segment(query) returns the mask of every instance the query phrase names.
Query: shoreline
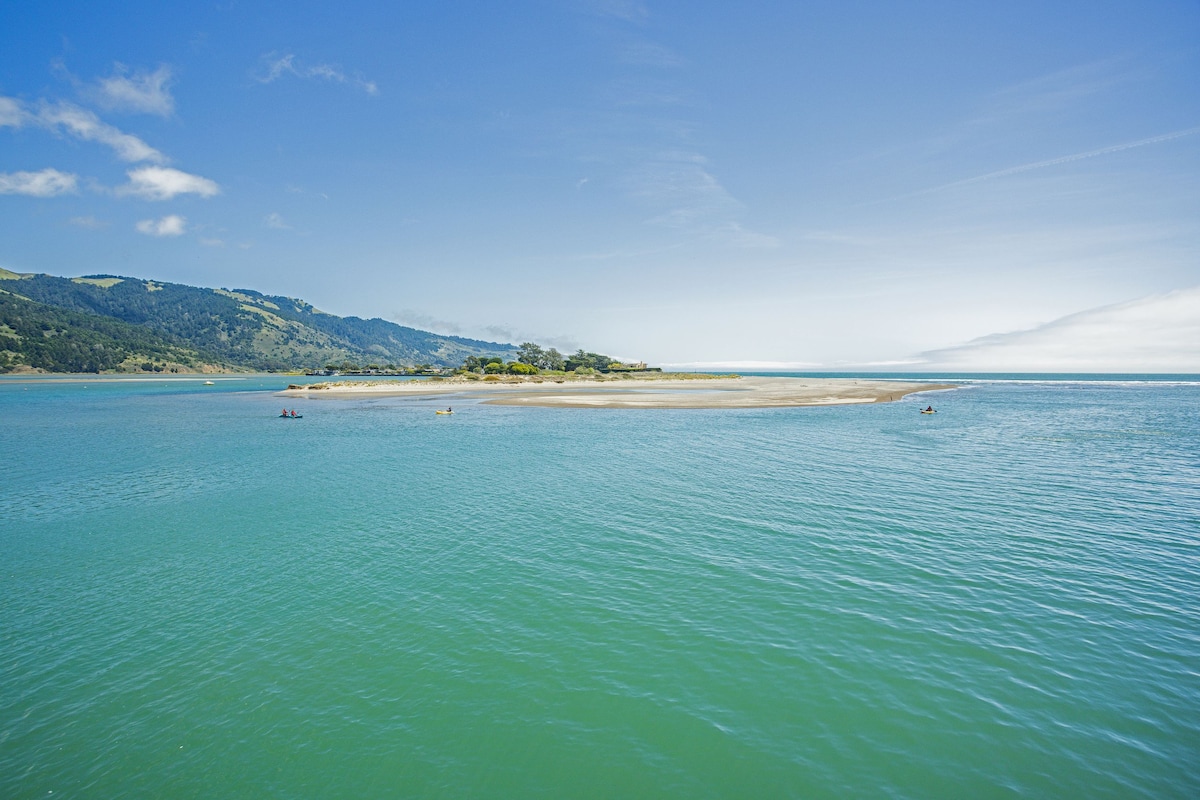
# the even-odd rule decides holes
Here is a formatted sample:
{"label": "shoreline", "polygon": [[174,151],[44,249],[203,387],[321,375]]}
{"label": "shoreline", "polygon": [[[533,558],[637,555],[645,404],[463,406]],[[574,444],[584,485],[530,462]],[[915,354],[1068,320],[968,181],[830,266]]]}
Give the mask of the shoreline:
{"label": "shoreline", "polygon": [[958,388],[957,384],[871,379],[771,377],[737,377],[707,376],[703,378],[684,378],[553,381],[493,382],[459,380],[431,381],[396,381],[349,384],[297,386],[278,392],[276,396],[300,399],[362,399],[368,397],[457,397],[493,405],[563,408],[651,408],[734,409],[804,407],[894,402],[914,393]]}

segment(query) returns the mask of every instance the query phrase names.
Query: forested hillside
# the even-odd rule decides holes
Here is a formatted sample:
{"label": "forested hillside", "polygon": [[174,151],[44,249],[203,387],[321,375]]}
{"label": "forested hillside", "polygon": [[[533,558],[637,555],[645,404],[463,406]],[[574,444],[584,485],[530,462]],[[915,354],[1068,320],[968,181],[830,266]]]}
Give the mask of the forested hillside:
{"label": "forested hillside", "polygon": [[[144,355],[146,360],[195,366],[204,363],[233,368],[274,371],[313,368],[329,364],[458,366],[467,356],[512,357],[517,349],[511,345],[433,334],[378,319],[343,318],[321,312],[300,299],[263,295],[255,291],[212,289],[107,275],[67,278],[44,275],[24,275],[0,270],[0,295],[10,321],[0,332],[0,370],[22,365],[53,371],[127,370],[130,355]],[[83,356],[82,341],[114,349],[113,356]],[[33,336],[30,325],[48,325],[58,333]],[[80,346],[64,350],[66,341]],[[115,361],[117,351],[126,355]]]}
{"label": "forested hillside", "polygon": [[0,373],[21,365],[51,372],[157,371],[182,368],[197,371],[216,370],[233,366],[220,364],[218,359],[172,341],[144,327],[111,318],[50,306],[0,291]]}

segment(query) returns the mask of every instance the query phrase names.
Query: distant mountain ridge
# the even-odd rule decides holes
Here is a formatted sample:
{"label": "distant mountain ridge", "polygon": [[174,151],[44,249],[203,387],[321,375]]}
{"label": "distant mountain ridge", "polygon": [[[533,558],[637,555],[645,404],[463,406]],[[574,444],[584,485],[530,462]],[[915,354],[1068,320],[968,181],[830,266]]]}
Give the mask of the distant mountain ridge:
{"label": "distant mountain ridge", "polygon": [[213,289],[112,275],[67,278],[40,274],[21,274],[0,269],[0,371],[26,367],[56,372],[135,371],[146,369],[243,370],[287,371],[347,363],[359,366],[458,366],[470,355],[513,359],[518,349],[513,345],[431,333],[375,318],[341,317],[325,313],[302,300],[246,290]]}

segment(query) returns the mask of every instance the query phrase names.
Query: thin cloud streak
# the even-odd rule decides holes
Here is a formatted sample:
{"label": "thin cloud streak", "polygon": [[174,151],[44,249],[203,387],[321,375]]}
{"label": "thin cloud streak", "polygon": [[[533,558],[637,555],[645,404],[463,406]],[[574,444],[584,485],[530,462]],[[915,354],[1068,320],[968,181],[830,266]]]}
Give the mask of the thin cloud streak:
{"label": "thin cloud streak", "polygon": [[275,82],[286,75],[290,75],[304,79],[315,78],[341,84],[352,85],[371,95],[376,95],[379,91],[376,83],[357,76],[349,77],[341,69],[329,64],[322,63],[311,66],[298,66],[295,54],[288,54],[272,60],[273,54],[267,54],[263,58],[266,63],[266,74],[254,77],[259,83],[268,84]]}
{"label": "thin cloud streak", "polygon": [[1035,170],[1092,158],[1182,138],[1200,133],[1200,126],[1116,145],[1011,167],[917,191],[863,204],[870,205],[923,196],[951,189]]}

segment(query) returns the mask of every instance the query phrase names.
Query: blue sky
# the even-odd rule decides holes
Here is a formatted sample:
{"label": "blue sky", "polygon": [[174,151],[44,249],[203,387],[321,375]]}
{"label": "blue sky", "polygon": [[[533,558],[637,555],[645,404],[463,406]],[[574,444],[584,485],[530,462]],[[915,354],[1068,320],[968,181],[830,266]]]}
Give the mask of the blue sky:
{"label": "blue sky", "polygon": [[376,316],[441,332],[594,350],[670,364],[757,364],[835,369],[853,365],[1070,366],[1072,344],[1085,330],[1112,344],[1087,360],[1088,368],[1132,369],[1151,360],[1162,370],[1200,369],[1200,291],[1200,150],[1200,6],[1194,2],[738,3],[547,0],[509,3],[27,3],[0,13],[0,266],[19,272],[110,273],[298,296],[334,313]]}

